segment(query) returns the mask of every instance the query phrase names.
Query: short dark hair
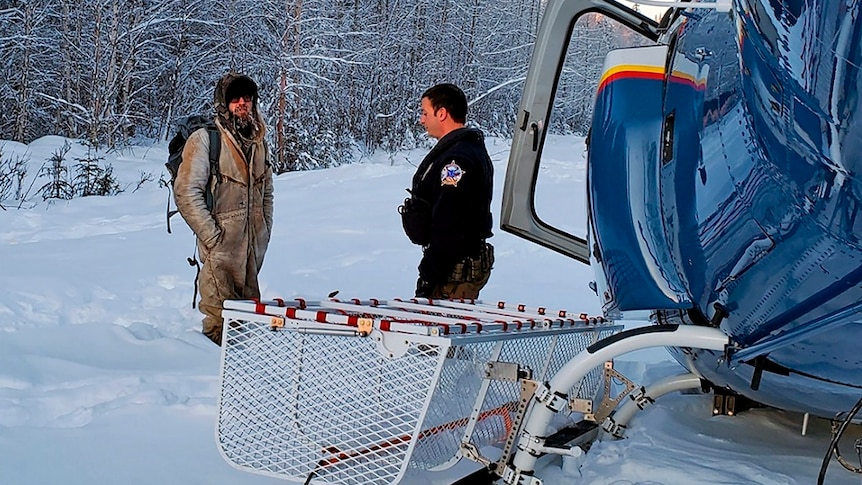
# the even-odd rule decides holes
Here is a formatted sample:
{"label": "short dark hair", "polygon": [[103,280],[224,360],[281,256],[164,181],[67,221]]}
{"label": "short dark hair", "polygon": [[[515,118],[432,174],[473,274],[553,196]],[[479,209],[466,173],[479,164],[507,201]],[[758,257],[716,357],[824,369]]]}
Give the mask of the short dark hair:
{"label": "short dark hair", "polygon": [[436,112],[441,108],[445,108],[454,121],[460,123],[466,123],[466,119],[468,108],[466,96],[460,88],[453,84],[447,83],[438,84],[428,89],[423,93],[421,98],[427,98]]}

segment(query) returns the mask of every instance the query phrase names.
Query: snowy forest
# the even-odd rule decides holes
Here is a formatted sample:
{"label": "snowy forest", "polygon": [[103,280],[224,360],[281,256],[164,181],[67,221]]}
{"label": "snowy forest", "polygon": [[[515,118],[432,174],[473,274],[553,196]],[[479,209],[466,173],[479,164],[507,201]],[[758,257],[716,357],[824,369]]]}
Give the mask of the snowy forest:
{"label": "snowy forest", "polygon": [[[276,172],[331,167],[378,150],[390,152],[420,145],[422,129],[418,122],[419,95],[438,81],[461,85],[470,101],[470,120],[489,135],[510,136],[543,4],[541,0],[35,0],[0,1],[0,95],[7,105],[0,123],[0,138],[26,144],[48,134],[80,139],[92,147],[109,149],[169,139],[179,117],[211,111],[213,83],[230,69],[252,76],[260,86],[260,105],[267,121]],[[637,36],[616,23],[596,16],[577,22],[550,130],[556,133],[585,134],[602,60],[609,49],[641,42]]]}

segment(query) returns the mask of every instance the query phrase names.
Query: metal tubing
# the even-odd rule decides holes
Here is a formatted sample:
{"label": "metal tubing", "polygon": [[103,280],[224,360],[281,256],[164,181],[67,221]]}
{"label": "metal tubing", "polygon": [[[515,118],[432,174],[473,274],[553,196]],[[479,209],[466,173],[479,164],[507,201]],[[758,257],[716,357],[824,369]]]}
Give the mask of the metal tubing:
{"label": "metal tubing", "polygon": [[617,426],[627,426],[628,423],[637,412],[647,407],[656,399],[671,392],[699,388],[701,385],[701,380],[699,376],[693,373],[689,373],[675,376],[671,376],[655,383],[645,388],[642,396],[650,398],[644,401],[631,399],[621,406],[618,411],[611,416]]}
{"label": "metal tubing", "polygon": [[[620,355],[633,351],[653,347],[687,347],[714,350],[724,350],[729,343],[728,337],[718,329],[706,327],[681,326],[669,331],[658,331],[642,332],[642,328],[626,331],[606,339],[613,341],[603,346],[601,341],[575,356],[558,371],[549,383],[550,392],[565,395],[573,386],[579,382],[594,368]],[[532,473],[537,457],[533,446],[541,445],[548,433],[548,426],[556,412],[540,403],[535,403],[526,421],[523,433],[529,437],[525,442],[532,443],[517,451],[512,463],[517,473]]]}

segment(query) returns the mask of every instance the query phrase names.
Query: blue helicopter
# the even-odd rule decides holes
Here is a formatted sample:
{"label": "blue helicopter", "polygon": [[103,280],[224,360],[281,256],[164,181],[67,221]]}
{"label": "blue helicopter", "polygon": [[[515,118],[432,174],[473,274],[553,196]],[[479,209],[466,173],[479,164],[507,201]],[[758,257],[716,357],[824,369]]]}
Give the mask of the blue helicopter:
{"label": "blue helicopter", "polygon": [[[716,413],[732,412],[736,398],[831,419],[844,415],[848,423],[862,406],[862,216],[862,181],[860,177],[862,138],[862,22],[859,2],[827,2],[792,0],[740,0],[674,4],[659,22],[611,0],[550,0],[547,5],[525,85],[504,188],[501,228],[592,266],[596,277],[591,285],[609,317],[648,309],[654,326],[622,332],[600,348],[649,338],[607,355],[646,346],[667,346],[678,362],[716,392]],[[649,46],[615,50],[607,56],[596,94],[588,144],[586,237],[577,237],[544,221],[535,212],[536,180],[560,74],[575,22],[586,13],[597,13],[622,23],[652,42]],[[517,455],[511,473],[530,475],[530,449]],[[526,434],[542,435],[547,418],[526,426]],[[551,384],[563,389],[578,376]]]}

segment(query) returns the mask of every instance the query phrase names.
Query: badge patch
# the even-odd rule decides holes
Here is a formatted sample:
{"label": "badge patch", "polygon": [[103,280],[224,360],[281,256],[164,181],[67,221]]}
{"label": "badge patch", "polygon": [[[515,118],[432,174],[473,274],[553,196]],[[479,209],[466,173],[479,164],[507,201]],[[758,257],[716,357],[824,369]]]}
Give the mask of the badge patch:
{"label": "badge patch", "polygon": [[460,166],[453,161],[442,168],[441,175],[441,186],[445,186],[448,185],[457,187],[458,183],[466,172],[462,170]]}

